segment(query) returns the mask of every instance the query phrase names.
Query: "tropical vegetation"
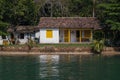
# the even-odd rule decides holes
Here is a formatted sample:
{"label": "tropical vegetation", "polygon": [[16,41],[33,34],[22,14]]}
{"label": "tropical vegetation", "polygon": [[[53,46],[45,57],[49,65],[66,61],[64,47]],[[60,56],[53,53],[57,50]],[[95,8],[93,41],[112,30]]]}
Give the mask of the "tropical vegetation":
{"label": "tropical vegetation", "polygon": [[102,2],[101,3],[97,5],[98,11],[97,17],[100,19],[101,23],[102,27],[103,25],[104,35],[105,33],[105,38],[107,41],[107,45],[112,46],[120,46],[120,1],[118,0],[110,0],[108,1],[109,0]]}
{"label": "tropical vegetation", "polygon": [[101,53],[104,47],[104,40],[103,39],[101,40],[94,40],[93,43],[93,51],[96,53]]}
{"label": "tropical vegetation", "polygon": [[[15,29],[16,26],[19,25],[34,25],[38,24],[39,18],[42,17],[96,17],[101,21],[100,25],[101,24],[103,29],[102,33],[104,36],[104,40],[105,38],[106,45],[111,46],[120,46],[120,1],[118,0],[0,0],[0,35],[7,35],[7,31],[6,31],[9,26],[13,27]],[[97,34],[94,35],[97,36]],[[98,38],[100,38],[99,36]]]}

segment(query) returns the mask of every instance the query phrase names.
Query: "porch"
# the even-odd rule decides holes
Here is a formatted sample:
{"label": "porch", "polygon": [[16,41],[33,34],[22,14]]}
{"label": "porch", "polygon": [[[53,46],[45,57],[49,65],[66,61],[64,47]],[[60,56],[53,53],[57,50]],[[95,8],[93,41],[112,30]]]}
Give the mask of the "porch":
{"label": "porch", "polygon": [[93,34],[92,31],[93,33],[92,29],[60,29],[59,32],[59,42],[62,43],[84,43],[89,42],[87,43],[92,42],[93,38]]}

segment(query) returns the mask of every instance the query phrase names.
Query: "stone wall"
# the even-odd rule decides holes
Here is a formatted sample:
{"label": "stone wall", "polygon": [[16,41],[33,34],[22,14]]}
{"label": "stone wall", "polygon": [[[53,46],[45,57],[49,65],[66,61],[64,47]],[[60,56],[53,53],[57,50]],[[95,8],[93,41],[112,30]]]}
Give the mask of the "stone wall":
{"label": "stone wall", "polygon": [[[8,46],[4,47],[6,46],[1,46],[0,49],[0,51],[4,51],[17,52],[87,52],[92,53],[92,48],[88,47],[56,47],[52,46],[40,47],[33,47],[31,48],[27,46],[17,47],[12,46]],[[120,52],[120,47],[105,47],[103,50],[103,52]]]}

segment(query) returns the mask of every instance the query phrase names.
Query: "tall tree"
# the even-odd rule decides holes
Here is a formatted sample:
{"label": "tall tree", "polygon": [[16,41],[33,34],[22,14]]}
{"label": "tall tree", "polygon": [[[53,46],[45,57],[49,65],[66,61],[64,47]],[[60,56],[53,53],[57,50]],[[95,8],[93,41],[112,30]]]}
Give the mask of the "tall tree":
{"label": "tall tree", "polygon": [[105,25],[112,30],[120,30],[120,17],[119,19],[120,15],[120,1],[118,0],[111,0],[111,1],[104,3],[98,5],[99,10],[100,14],[101,15],[98,15],[99,18],[104,24]]}
{"label": "tall tree", "polygon": [[71,16],[78,16],[87,17],[91,17],[92,16],[93,6],[93,0],[70,0],[70,4],[69,9]]}
{"label": "tall tree", "polygon": [[5,2],[4,7],[5,5],[4,10],[5,10],[4,15],[4,21],[6,21],[13,25],[34,25],[36,23],[37,13],[37,7],[35,3],[34,4],[34,0],[11,0],[13,1],[3,0],[5,1],[4,4]]}
{"label": "tall tree", "polygon": [[46,0],[42,1],[44,0],[40,0],[36,2],[40,2],[40,6],[41,4],[40,9],[40,16],[51,16],[55,17],[70,16],[76,16],[91,17],[92,16],[93,6],[93,0]]}
{"label": "tall tree", "polygon": [[[109,34],[105,37],[108,37],[109,35],[109,37],[112,43],[113,41],[113,44],[117,44],[120,45],[120,41],[119,43],[120,39],[120,1],[118,0],[111,0],[107,1],[107,0],[105,2],[98,5],[98,11],[99,9],[98,13],[98,17],[101,21],[101,22],[104,27],[106,35],[107,34]],[[106,31],[107,30],[109,31]]]}
{"label": "tall tree", "polygon": [[67,3],[68,5],[68,0],[46,0],[44,1],[39,1],[40,9],[40,16],[43,17],[45,16],[50,17],[59,17],[68,16],[68,8]]}
{"label": "tall tree", "polygon": [[3,34],[4,32],[4,35],[7,31],[6,26],[7,28],[8,24],[11,25],[12,29],[13,27],[13,34],[15,38],[16,41],[17,37],[15,36],[16,32],[16,26],[19,25],[33,25],[37,24],[39,18],[38,17],[38,10],[39,10],[37,5],[35,4],[34,0],[11,0],[13,1],[9,0],[0,0],[0,33]]}
{"label": "tall tree", "polygon": [[3,17],[5,10],[2,8],[4,8],[3,3],[4,5],[4,1],[2,0],[0,0],[0,35],[7,35],[7,31],[6,30],[9,24],[8,23],[3,21]]}

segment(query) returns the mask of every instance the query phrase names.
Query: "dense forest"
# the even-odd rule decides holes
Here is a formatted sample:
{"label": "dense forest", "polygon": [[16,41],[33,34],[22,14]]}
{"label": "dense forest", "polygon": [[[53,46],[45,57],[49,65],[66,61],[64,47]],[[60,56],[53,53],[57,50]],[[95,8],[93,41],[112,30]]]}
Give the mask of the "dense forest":
{"label": "dense forest", "polygon": [[103,29],[104,34],[106,34],[104,37],[104,38],[109,39],[115,44],[116,44],[116,42],[120,44],[120,1],[118,0],[0,0],[0,35],[7,35],[7,31],[6,31],[9,26],[11,26],[15,27],[17,25],[37,25],[39,21],[40,17],[96,17],[102,22],[100,23]]}

